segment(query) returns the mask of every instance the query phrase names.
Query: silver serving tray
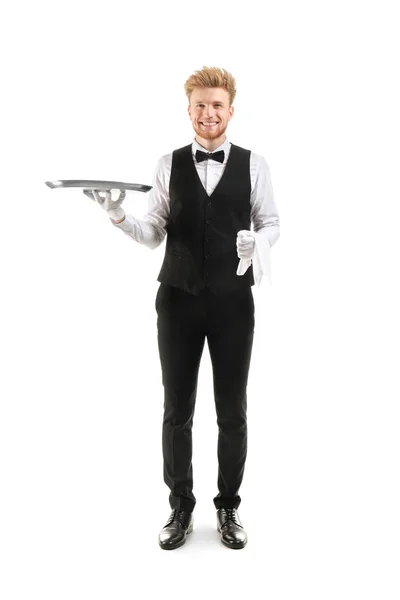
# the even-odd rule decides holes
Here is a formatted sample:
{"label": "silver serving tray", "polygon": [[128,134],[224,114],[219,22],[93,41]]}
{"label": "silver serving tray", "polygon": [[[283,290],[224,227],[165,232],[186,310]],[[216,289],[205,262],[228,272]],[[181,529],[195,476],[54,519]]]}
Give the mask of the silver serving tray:
{"label": "silver serving tray", "polygon": [[147,192],[153,187],[148,185],[133,183],[127,183],[116,181],[94,180],[54,180],[52,181],[46,181],[45,184],[52,189],[59,188],[63,188],[78,187],[88,189],[94,189],[99,191],[116,189],[123,190],[129,190],[136,191]]}

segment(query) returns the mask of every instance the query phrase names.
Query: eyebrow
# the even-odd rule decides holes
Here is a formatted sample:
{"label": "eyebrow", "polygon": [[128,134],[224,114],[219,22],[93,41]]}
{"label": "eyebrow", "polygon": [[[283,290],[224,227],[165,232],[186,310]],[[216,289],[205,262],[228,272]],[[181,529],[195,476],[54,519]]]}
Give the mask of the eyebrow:
{"label": "eyebrow", "polygon": [[[221,105],[225,104],[221,101],[214,101],[213,104],[223,104]],[[202,104],[200,103],[204,104],[205,102],[201,100],[194,103],[197,104]]]}

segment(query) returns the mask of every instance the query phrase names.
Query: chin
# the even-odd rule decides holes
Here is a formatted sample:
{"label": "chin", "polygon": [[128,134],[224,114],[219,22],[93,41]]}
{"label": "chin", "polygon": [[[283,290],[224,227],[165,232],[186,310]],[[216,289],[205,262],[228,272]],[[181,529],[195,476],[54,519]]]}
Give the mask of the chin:
{"label": "chin", "polygon": [[197,135],[198,135],[204,139],[216,139],[220,137],[225,133],[226,128],[224,129],[222,128],[215,131],[214,132],[210,131],[204,131],[203,133],[203,130],[199,128],[194,128],[195,131]]}

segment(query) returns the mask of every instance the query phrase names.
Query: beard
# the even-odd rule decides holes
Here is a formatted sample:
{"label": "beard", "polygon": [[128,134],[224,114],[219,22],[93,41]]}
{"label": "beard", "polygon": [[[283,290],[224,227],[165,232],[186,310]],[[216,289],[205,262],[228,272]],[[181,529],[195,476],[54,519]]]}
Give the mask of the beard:
{"label": "beard", "polygon": [[204,139],[210,140],[219,138],[220,136],[224,134],[227,128],[227,123],[224,125],[219,121],[216,127],[211,129],[202,127],[198,124],[194,122],[193,127],[197,135]]}

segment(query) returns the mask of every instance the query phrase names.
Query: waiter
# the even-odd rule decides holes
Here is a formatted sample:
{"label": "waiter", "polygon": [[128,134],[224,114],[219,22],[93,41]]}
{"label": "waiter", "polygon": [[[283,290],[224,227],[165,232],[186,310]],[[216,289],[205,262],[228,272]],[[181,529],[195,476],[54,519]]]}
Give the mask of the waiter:
{"label": "waiter", "polygon": [[124,190],[114,202],[108,190],[105,198],[94,190],[84,192],[107,211],[113,224],[136,241],[153,249],[159,246],[167,235],[164,260],[158,278],[160,284],[156,298],[158,342],[164,390],[164,413],[162,429],[163,469],[164,480],[169,489],[170,516],[159,534],[159,545],[164,549],[173,549],[183,545],[193,528],[193,512],[196,502],[193,492],[192,453],[192,427],[200,362],[206,337],[211,358],[218,429],[218,493],[213,500],[216,510],[217,529],[225,546],[236,549],[245,547],[247,535],[237,512],[241,500],[239,489],[243,478],[247,449],[247,385],[255,324],[252,286],[269,272],[269,249],[279,238],[279,217],[275,204],[268,165],[263,157],[228,141],[225,132],[234,112],[233,102],[236,94],[235,79],[225,69],[204,67],[190,76],[184,86],[188,101],[188,113],[196,134],[192,143],[161,157],[158,163],[149,195],[148,212],[142,221],[126,213],[121,207],[125,194]]}

